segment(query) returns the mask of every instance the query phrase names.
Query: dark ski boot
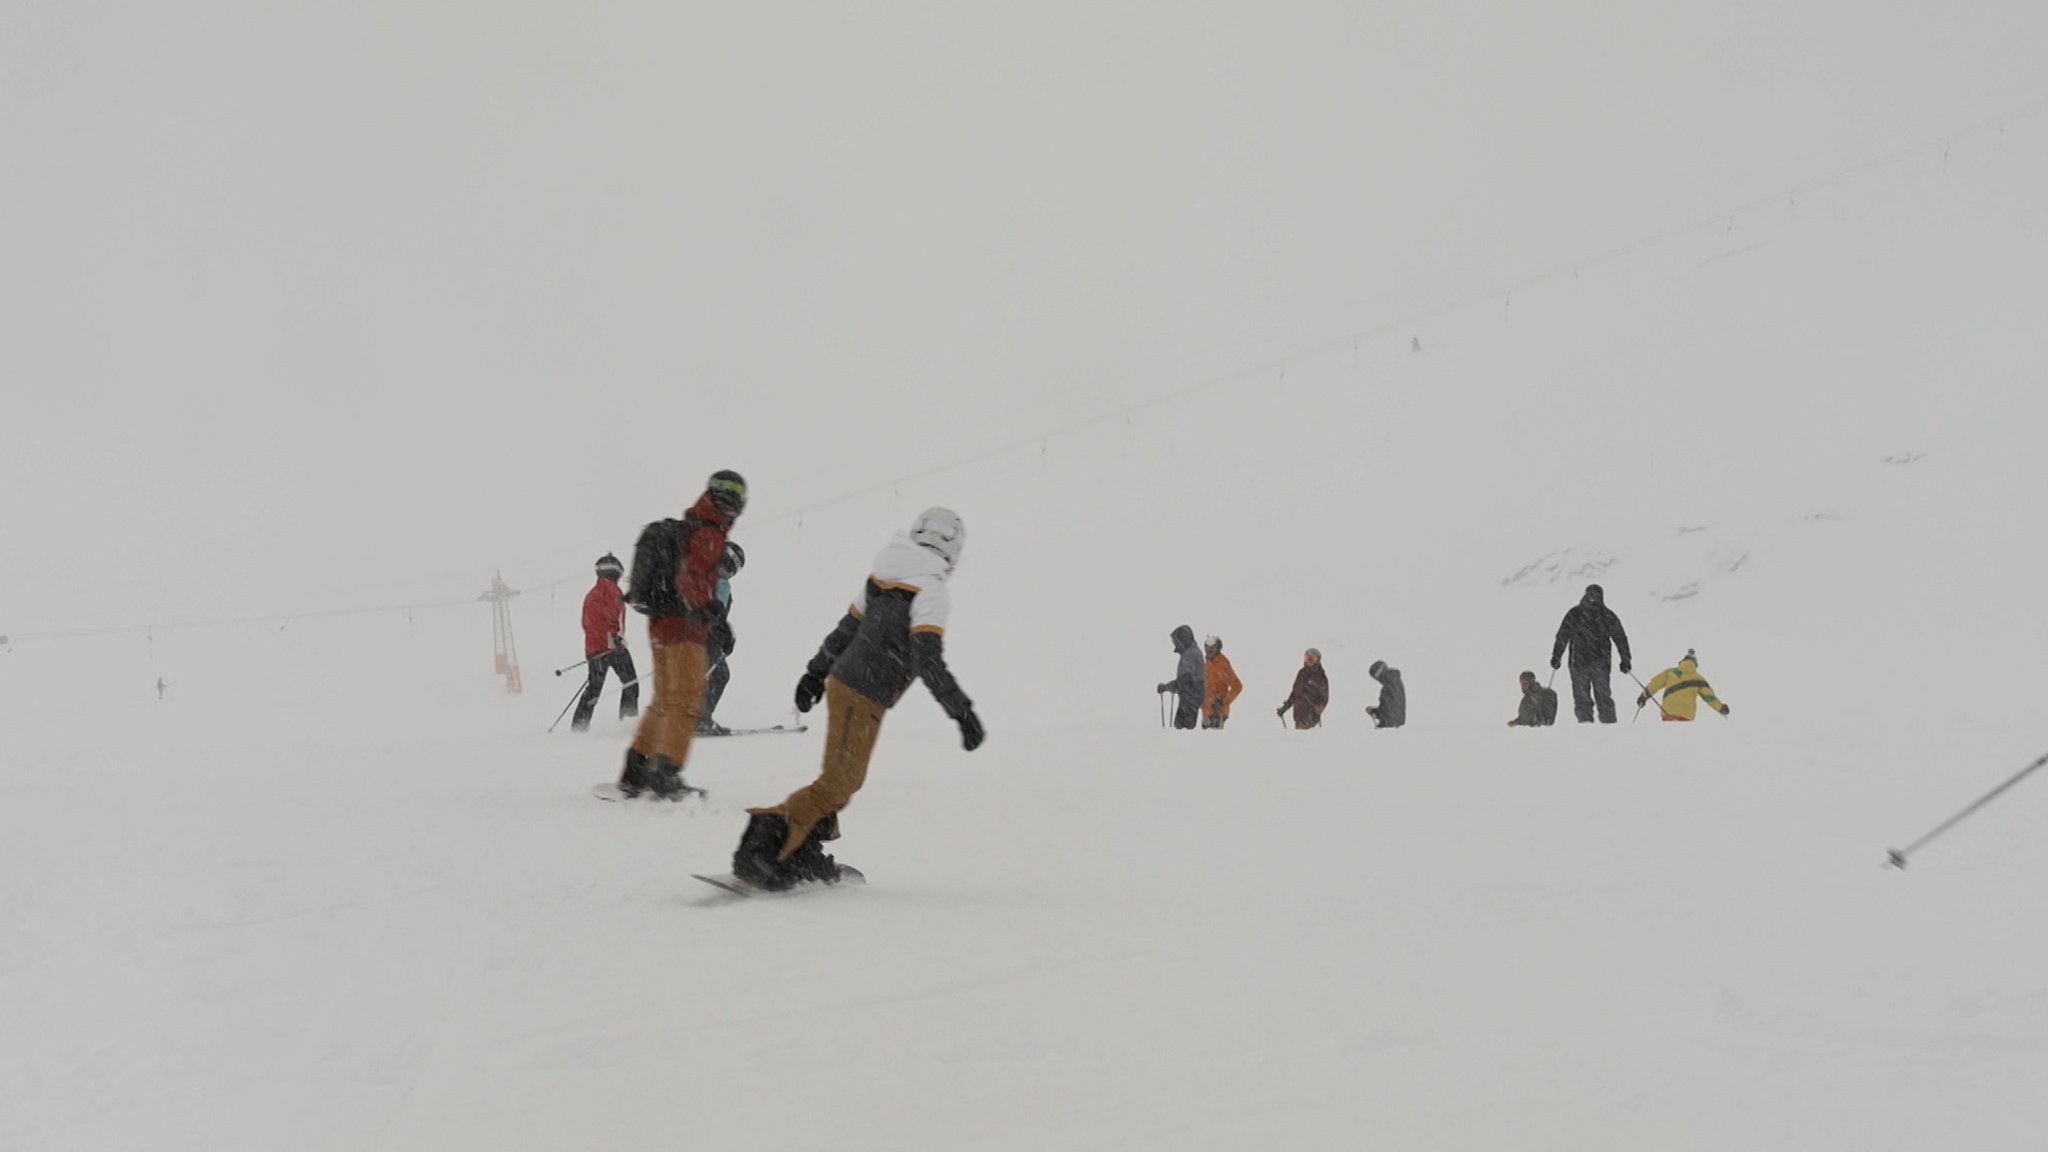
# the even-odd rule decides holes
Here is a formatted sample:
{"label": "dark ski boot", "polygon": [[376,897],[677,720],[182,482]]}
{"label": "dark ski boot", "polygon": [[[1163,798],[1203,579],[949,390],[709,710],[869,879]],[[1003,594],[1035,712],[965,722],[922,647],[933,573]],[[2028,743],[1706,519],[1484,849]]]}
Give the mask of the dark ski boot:
{"label": "dark ski boot", "polygon": [[629,747],[626,754],[618,786],[622,795],[628,798],[636,797],[650,788],[650,781],[648,773],[649,761],[645,755]]}
{"label": "dark ski boot", "polygon": [[772,891],[786,890],[795,883],[796,877],[776,858],[788,834],[788,824],[785,816],[769,813],[753,813],[733,856],[732,870],[735,877],[747,883]]}
{"label": "dark ski boot", "polygon": [[671,800],[682,800],[692,793],[702,794],[703,790],[686,784],[681,777],[681,767],[662,757],[656,756],[648,759],[646,771],[649,789],[657,798]]}

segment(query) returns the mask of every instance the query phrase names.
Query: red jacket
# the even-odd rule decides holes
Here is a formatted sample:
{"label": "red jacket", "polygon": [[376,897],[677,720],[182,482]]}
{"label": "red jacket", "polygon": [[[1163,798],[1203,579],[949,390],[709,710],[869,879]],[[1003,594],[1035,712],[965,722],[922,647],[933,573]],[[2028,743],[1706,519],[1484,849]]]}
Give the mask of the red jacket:
{"label": "red jacket", "polygon": [[658,648],[678,644],[707,645],[710,620],[698,612],[713,601],[717,578],[717,564],[724,550],[730,522],[705,493],[686,514],[704,524],[691,533],[685,554],[678,566],[675,582],[676,593],[692,611],[690,615],[653,618],[649,626],[651,643]]}
{"label": "red jacket", "polygon": [[585,638],[586,658],[593,657],[611,648],[611,636],[623,634],[625,610],[623,596],[617,580],[600,577],[584,599],[581,619]]}

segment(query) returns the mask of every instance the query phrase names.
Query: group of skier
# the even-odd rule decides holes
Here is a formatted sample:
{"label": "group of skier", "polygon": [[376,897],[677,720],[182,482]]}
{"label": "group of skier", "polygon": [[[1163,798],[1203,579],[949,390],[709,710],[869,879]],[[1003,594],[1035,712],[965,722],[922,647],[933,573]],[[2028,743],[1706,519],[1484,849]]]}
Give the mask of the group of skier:
{"label": "group of skier", "polygon": [[[1619,654],[1619,670],[1634,679],[1630,644],[1619,617],[1605,604],[1603,588],[1596,583],[1588,585],[1580,602],[1565,613],[1556,635],[1550,665],[1554,672],[1563,666],[1568,650],[1575,717],[1579,723],[1617,723],[1616,707],[1611,692],[1612,657]],[[1647,684],[1639,680],[1638,711],[1655,702],[1664,721],[1691,722],[1702,702],[1725,717],[1731,711],[1699,674],[1696,653],[1690,648],[1676,665],[1657,673]],[[1533,674],[1524,673],[1524,708],[1526,713]],[[1555,719],[1555,697],[1551,694],[1547,712]]]}
{"label": "group of skier", "polygon": [[[943,639],[950,603],[948,581],[964,545],[964,525],[957,513],[937,507],[927,510],[883,549],[849,607],[809,662],[794,691],[795,708],[805,714],[823,702],[828,717],[819,777],[773,806],[751,808],[732,860],[737,880],[773,891],[807,881],[837,882],[841,869],[821,846],[839,835],[839,815],[862,785],[882,722],[915,680],[922,679],[960,731],[964,747],[972,752],[985,738],[980,720],[946,664]],[[633,715],[637,683],[622,637],[625,605],[648,615],[654,667],[652,698],[625,754],[617,786],[623,797],[679,798],[695,791],[682,778],[693,736],[720,730],[704,723],[724,683],[723,660],[732,650],[730,579],[744,562],[744,552],[727,537],[746,506],[747,483],[736,471],[715,472],[683,518],[648,524],[635,548],[629,588],[621,595],[618,584],[625,567],[609,555],[599,563],[598,584],[586,599],[584,623],[593,669],[578,721],[586,725],[607,667],[617,671],[629,686],[621,716]]]}
{"label": "group of skier", "polygon": [[[1617,652],[1621,673],[1634,677],[1628,637],[1618,616],[1605,604],[1603,587],[1594,583],[1563,617],[1556,635],[1551,661],[1553,672],[1562,668],[1569,653],[1575,719],[1582,723],[1616,723],[1617,715],[1610,684]],[[1158,684],[1157,691],[1176,700],[1171,724],[1180,729],[1222,729],[1244,685],[1213,635],[1197,650],[1194,630],[1184,623],[1169,634],[1179,660],[1175,679]],[[1665,721],[1692,722],[1702,702],[1725,717],[1730,711],[1699,673],[1696,654],[1690,648],[1678,663],[1639,684],[1638,711],[1654,703]],[[1284,722],[1291,711],[1294,728],[1319,728],[1331,694],[1320,651],[1309,648],[1287,698],[1276,711]],[[1380,728],[1398,728],[1406,723],[1406,692],[1400,671],[1376,660],[1367,672],[1380,686],[1379,702],[1365,710]],[[1528,670],[1520,673],[1521,702],[1510,727],[1544,727],[1556,723],[1558,694]]]}
{"label": "group of skier", "polygon": [[[638,715],[639,679],[623,633],[626,605],[620,582],[625,570],[616,556],[608,553],[595,562],[596,581],[583,600],[581,620],[585,643],[587,679],[571,720],[572,730],[587,731],[609,673],[620,681],[620,719],[631,719]],[[693,728],[697,735],[727,736],[729,730],[715,721],[714,714],[730,678],[728,659],[736,644],[729,618],[732,600],[731,580],[745,564],[745,552],[737,542],[727,540],[717,562],[717,577],[713,594],[723,608],[709,628],[706,653],[708,664],[704,697]]]}
{"label": "group of skier", "polygon": [[[1221,638],[1209,636],[1198,652],[1192,627],[1183,623],[1169,634],[1178,661],[1175,678],[1156,686],[1161,698],[1174,697],[1173,727],[1183,729],[1201,728],[1211,730],[1224,728],[1233,703],[1243,691],[1243,684],[1223,651]],[[1288,696],[1275,712],[1285,722],[1290,711],[1297,729],[1319,728],[1330,697],[1328,680],[1319,649],[1306,649]],[[1400,671],[1376,660],[1367,672],[1380,686],[1379,702],[1365,710],[1379,728],[1399,728],[1406,722],[1406,694]]]}

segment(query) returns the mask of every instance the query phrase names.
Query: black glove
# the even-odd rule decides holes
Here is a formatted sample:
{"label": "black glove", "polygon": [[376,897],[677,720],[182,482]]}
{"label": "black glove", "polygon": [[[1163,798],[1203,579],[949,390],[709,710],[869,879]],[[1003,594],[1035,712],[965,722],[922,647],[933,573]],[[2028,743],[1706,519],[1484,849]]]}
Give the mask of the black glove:
{"label": "black glove", "polygon": [[1719,706],[1719,711],[1724,717],[1729,715],[1729,706],[1724,703]]}
{"label": "black glove", "polygon": [[1166,694],[1175,690],[1172,682],[1163,682],[1158,685],[1156,691],[1160,694]]}
{"label": "black glove", "polygon": [[795,692],[795,707],[800,712],[808,712],[825,694],[825,685],[823,679],[808,672],[800,679]]}
{"label": "black glove", "polygon": [[614,651],[625,649],[625,641],[621,635],[615,633],[608,636],[608,649]]}
{"label": "black glove", "polygon": [[1550,662],[1550,666],[1554,671],[1560,669],[1562,660],[1561,656],[1554,655]]}
{"label": "black glove", "polygon": [[710,621],[721,621],[726,617],[728,606],[714,596],[708,600],[700,612],[701,616]]}
{"label": "black glove", "polygon": [[1639,695],[1637,703],[1639,709],[1644,707],[1650,702],[1647,693]]}
{"label": "black glove", "polygon": [[1284,717],[1289,707],[1287,704],[1282,704],[1276,711],[1276,715]]}
{"label": "black glove", "polygon": [[964,749],[970,752],[979,747],[984,739],[984,730],[972,708],[964,708],[955,718],[960,729]]}
{"label": "black glove", "polygon": [[1632,665],[1629,660],[1623,659],[1620,664],[1620,670],[1622,674],[1627,675],[1632,674]]}

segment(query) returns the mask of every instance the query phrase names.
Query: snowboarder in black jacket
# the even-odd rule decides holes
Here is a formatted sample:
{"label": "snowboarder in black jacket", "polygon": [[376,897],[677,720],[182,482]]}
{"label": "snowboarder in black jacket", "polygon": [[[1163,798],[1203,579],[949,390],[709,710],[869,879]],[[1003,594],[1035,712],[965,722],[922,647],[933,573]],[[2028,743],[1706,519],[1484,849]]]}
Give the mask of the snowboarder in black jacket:
{"label": "snowboarder in black jacket", "polygon": [[1596,584],[1588,586],[1581,602],[1565,613],[1555,639],[1551,668],[1561,668],[1566,648],[1571,648],[1571,673],[1575,716],[1579,723],[1593,722],[1597,705],[1599,723],[1616,723],[1616,709],[1611,693],[1611,646],[1619,651],[1619,669],[1625,676],[1633,672],[1628,638],[1616,614],[1604,604],[1604,590]]}
{"label": "snowboarder in black jacket", "polygon": [[1173,726],[1179,729],[1195,729],[1206,684],[1206,676],[1204,660],[1191,627],[1183,624],[1171,632],[1171,639],[1179,660],[1175,679],[1158,685],[1159,694],[1176,693],[1178,701]]}
{"label": "snowboarder in black jacket", "polygon": [[1375,661],[1369,668],[1369,675],[1381,684],[1379,704],[1367,708],[1367,712],[1374,720],[1377,728],[1398,728],[1404,725],[1406,708],[1405,687],[1399,670],[1390,667],[1383,661]]}

